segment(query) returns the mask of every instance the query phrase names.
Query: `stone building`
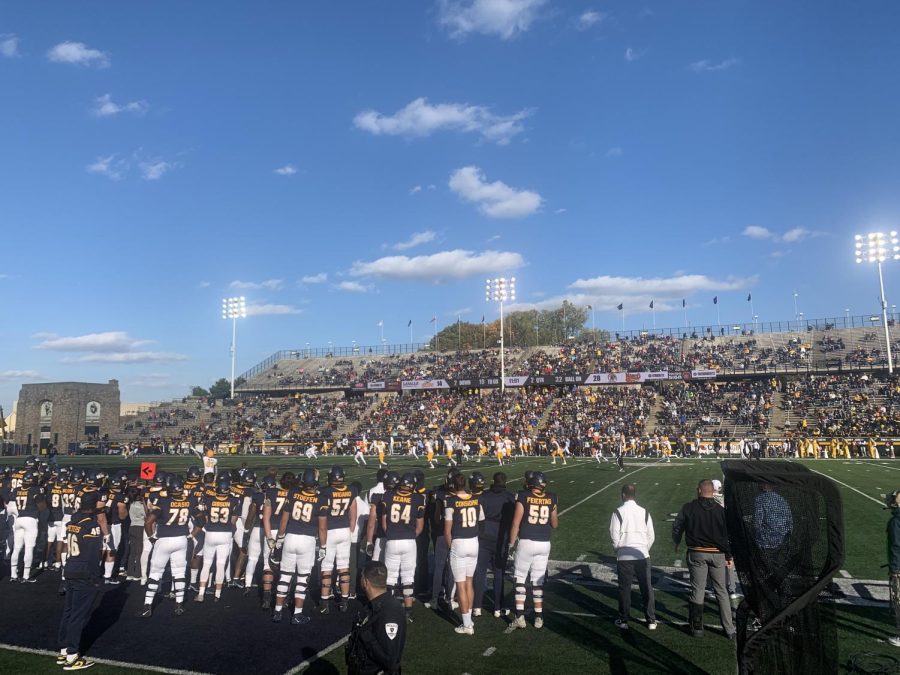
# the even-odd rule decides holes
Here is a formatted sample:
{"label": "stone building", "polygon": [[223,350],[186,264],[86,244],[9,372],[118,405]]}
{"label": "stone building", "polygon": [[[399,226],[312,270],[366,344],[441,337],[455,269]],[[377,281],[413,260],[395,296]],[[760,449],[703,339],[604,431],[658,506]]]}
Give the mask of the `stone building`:
{"label": "stone building", "polygon": [[113,437],[119,428],[120,406],[120,392],[117,380],[111,380],[106,384],[67,382],[59,383],[25,384],[21,387],[17,408],[15,440],[18,445],[31,446],[33,453],[44,452],[51,444],[64,454],[70,445],[100,438],[108,434]]}

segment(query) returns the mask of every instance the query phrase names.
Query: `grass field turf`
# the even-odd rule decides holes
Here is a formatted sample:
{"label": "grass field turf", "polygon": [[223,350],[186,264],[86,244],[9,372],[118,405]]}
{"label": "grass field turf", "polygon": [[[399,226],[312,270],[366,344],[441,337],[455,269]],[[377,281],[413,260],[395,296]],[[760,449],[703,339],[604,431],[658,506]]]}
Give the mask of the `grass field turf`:
{"label": "grass field turf", "polygon": [[[506,624],[489,613],[476,621],[476,636],[456,636],[452,631],[454,617],[415,607],[416,622],[410,628],[404,665],[406,673],[537,673],[574,671],[597,673],[734,673],[733,645],[712,628],[703,639],[692,639],[685,633],[686,597],[683,593],[657,593],[657,612],[663,623],[653,634],[637,621],[627,634],[614,627],[616,599],[614,589],[555,580],[546,587],[546,626],[541,632],[531,628],[508,636],[501,634]],[[626,462],[627,472],[618,474],[613,464],[598,465],[591,460],[570,460],[568,466],[552,466],[547,458],[518,459],[503,468],[516,488],[525,469],[546,470],[551,489],[559,495],[561,517],[559,530],[555,533],[551,558],[557,561],[609,562],[614,558],[607,532],[610,511],[619,504],[619,486],[627,481],[638,485],[638,500],[654,517],[657,539],[651,554],[654,565],[671,567],[684,556],[675,553],[670,536],[670,520],[683,503],[693,498],[699,479],[721,477],[720,465],[713,459],[675,459],[669,464],[646,459]],[[857,579],[884,579],[884,526],[888,514],[879,508],[883,494],[900,486],[900,461],[804,461],[807,466],[838,481],[844,502],[846,548],[845,573]],[[898,672],[893,650],[882,641],[890,634],[890,617],[886,604],[882,607],[854,607],[841,605],[837,614],[842,664],[861,652],[889,660],[894,672]],[[51,672],[47,658],[0,650],[0,672]],[[303,458],[221,457],[220,467],[239,466],[243,460],[258,471],[268,466],[296,470],[311,463]],[[366,488],[372,484],[376,466],[356,467],[349,458],[327,458],[314,462],[321,470],[337,463],[347,468],[350,480],[359,479]],[[106,457],[64,459],[62,463],[86,467],[137,468],[137,461]],[[339,648],[311,664],[305,673],[343,673],[343,650]],[[416,466],[424,469],[431,485],[441,480],[447,467],[429,471],[426,464],[405,458],[391,460],[391,467],[401,471]],[[161,469],[181,470],[196,462],[194,458],[157,457]],[[488,477],[497,469],[495,461],[463,465],[465,471],[480,470]],[[714,602],[707,605],[707,626],[719,623]]]}

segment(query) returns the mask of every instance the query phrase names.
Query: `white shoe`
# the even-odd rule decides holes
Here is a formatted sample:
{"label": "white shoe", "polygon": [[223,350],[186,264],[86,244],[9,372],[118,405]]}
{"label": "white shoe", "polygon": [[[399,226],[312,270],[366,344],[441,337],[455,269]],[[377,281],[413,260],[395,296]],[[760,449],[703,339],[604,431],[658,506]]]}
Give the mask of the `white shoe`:
{"label": "white shoe", "polygon": [[493,612],[495,618],[501,618],[501,611],[499,610],[495,610],[494,613]]}
{"label": "white shoe", "polygon": [[458,609],[459,605],[459,603],[455,601],[451,601],[451,610],[455,611],[456,610]]}
{"label": "white shoe", "polygon": [[890,638],[888,638],[887,641],[888,644],[895,647],[900,647],[900,637],[896,636]]}
{"label": "white shoe", "polygon": [[472,626],[459,625],[454,629],[457,634],[470,635],[474,635],[474,627]]}
{"label": "white shoe", "polygon": [[480,608],[476,608],[472,610],[472,613],[473,617],[479,617],[482,615],[482,611]]}
{"label": "white shoe", "polygon": [[647,623],[647,626],[648,630],[656,630],[659,624],[655,621],[651,621]]}
{"label": "white shoe", "polygon": [[544,624],[544,620],[542,615],[539,615],[535,617],[534,624],[534,628],[538,629],[542,628]]}
{"label": "white shoe", "polygon": [[522,629],[526,628],[526,624],[524,616],[519,616],[511,622],[504,632],[505,634],[509,634],[513,632],[517,629]]}

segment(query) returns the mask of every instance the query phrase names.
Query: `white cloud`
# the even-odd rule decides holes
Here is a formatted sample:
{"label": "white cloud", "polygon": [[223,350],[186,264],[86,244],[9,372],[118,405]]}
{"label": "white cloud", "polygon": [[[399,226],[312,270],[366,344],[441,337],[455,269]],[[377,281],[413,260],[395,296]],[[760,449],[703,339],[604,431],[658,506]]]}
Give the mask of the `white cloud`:
{"label": "white cloud", "polygon": [[489,217],[500,218],[521,218],[534,214],[540,207],[543,200],[538,193],[526,190],[517,190],[500,181],[488,183],[480,169],[474,165],[457,169],[450,177],[449,186],[463,200],[476,204],[481,212]]}
{"label": "white cloud", "polygon": [[524,110],[512,115],[496,115],[486,106],[457,103],[446,103],[430,104],[426,98],[420,96],[392,115],[385,115],[372,109],[361,112],[355,116],[354,123],[357,128],[378,135],[413,137],[425,137],[439,131],[454,131],[464,133],[477,133],[485,140],[504,146],[516,135],[524,131],[523,120],[530,115],[530,111]]}
{"label": "white cloud", "polygon": [[202,281],[200,282],[199,282],[197,287],[203,289],[203,288],[207,288],[211,286],[211,282],[207,281]]}
{"label": "white cloud", "polygon": [[753,225],[747,227],[742,231],[742,235],[755,239],[764,240],[770,240],[775,242],[796,243],[808,238],[819,236],[821,233],[811,231],[803,227],[796,227],[788,230],[783,234],[779,234],[763,227]]}
{"label": "white cloud", "polygon": [[731,238],[728,235],[720,237],[715,237],[706,241],[701,245],[705,246],[712,246],[729,242]]}
{"label": "white cloud", "polygon": [[437,236],[435,232],[429,230],[429,231],[418,232],[413,234],[408,240],[394,244],[392,248],[396,250],[407,250],[415,247],[435,240],[436,236]]}
{"label": "white cloud", "polygon": [[606,14],[593,10],[587,10],[580,15],[577,21],[577,26],[579,30],[586,30],[601,22],[606,18]]}
{"label": "white cloud", "polygon": [[660,277],[654,278],[603,276],[590,279],[578,279],[567,287],[578,292],[559,295],[532,303],[518,303],[510,306],[509,311],[529,309],[545,309],[559,307],[564,300],[581,307],[592,305],[597,312],[614,311],[618,303],[623,303],[627,314],[650,313],[649,304],[652,299],[656,312],[681,310],[681,300],[699,292],[712,293],[742,290],[757,284],[758,277],[715,279],[702,275],[677,274],[670,277]]}
{"label": "white cloud", "polygon": [[354,262],[350,272],[354,276],[372,276],[386,279],[401,280],[417,280],[438,281],[450,279],[462,279],[482,275],[514,270],[524,265],[524,259],[519,253],[494,251],[490,250],[477,253],[472,251],[457,249],[433,254],[412,257],[406,256],[386,256],[370,262]]}
{"label": "white cloud", "polygon": [[618,296],[641,295],[678,298],[700,291],[729,291],[740,290],[756,283],[756,277],[742,278],[730,277],[721,281],[702,275],[683,274],[678,276],[652,278],[611,276],[605,275],[587,279],[579,279],[569,285],[569,288],[586,291],[600,295]]}
{"label": "white cloud", "polygon": [[620,157],[623,153],[623,148],[616,146],[608,149],[604,156],[609,157]]}
{"label": "white cloud", "polygon": [[742,235],[756,239],[769,239],[775,237],[776,235],[766,228],[759,226],[752,225],[747,227],[742,231]]}
{"label": "white cloud", "polygon": [[255,282],[236,280],[230,282],[229,287],[235,290],[264,290],[275,291],[283,289],[284,283],[282,279],[270,279],[262,282]]}
{"label": "white cloud", "polygon": [[153,181],[161,179],[167,172],[174,168],[175,164],[162,160],[153,160],[139,163],[140,168],[143,180],[148,181]]}
{"label": "white cloud", "polygon": [[13,34],[0,34],[0,56],[7,58],[15,58],[20,56],[18,49],[19,38]]}
{"label": "white cloud", "polygon": [[414,195],[422,191],[422,187],[421,185],[417,185],[410,189],[409,193],[410,195]]}
{"label": "white cloud", "polygon": [[719,62],[715,62],[707,60],[702,60],[694,62],[689,65],[689,69],[696,73],[717,72],[726,70],[740,63],[740,60],[736,58],[729,58]]}
{"label": "white cloud", "polygon": [[370,287],[361,283],[352,281],[342,281],[334,286],[335,289],[348,292],[361,293],[365,293],[369,291]]}
{"label": "white cloud", "polygon": [[519,33],[527,31],[537,17],[539,9],[545,4],[547,0],[439,0],[439,21],[449,32],[452,37],[461,38],[470,33],[479,33],[487,35],[496,35],[505,40],[513,38]]}
{"label": "white cloud", "polygon": [[296,174],[297,170],[295,166],[291,164],[287,164],[283,166],[275,169],[274,172],[278,175],[284,176],[288,176]]}
{"label": "white cloud", "polygon": [[485,243],[491,243],[500,239],[501,239],[501,235],[497,234],[495,234],[487,239]]}
{"label": "white cloud", "polygon": [[644,54],[644,52],[636,50],[630,47],[625,49],[624,57],[627,62],[633,62],[641,58]]}
{"label": "white cloud", "polygon": [[473,311],[471,307],[465,307],[459,309],[453,310],[446,313],[447,316],[456,317],[460,317],[469,314]]}
{"label": "white cloud", "polygon": [[306,284],[319,284],[327,282],[328,277],[327,273],[322,272],[314,275],[309,275],[301,277],[301,283]]}
{"label": "white cloud", "polygon": [[167,388],[173,386],[170,375],[165,373],[149,373],[137,377],[126,384],[132,387],[159,388]]}
{"label": "white cloud", "polygon": [[33,370],[8,370],[4,371],[0,371],[0,381],[7,381],[30,380],[42,379],[39,373]]}
{"label": "white cloud", "polygon": [[567,209],[565,208],[557,208],[554,212],[557,214],[563,214],[567,212]]}
{"label": "white cloud", "polygon": [[284,304],[247,304],[247,316],[254,316],[283,315],[292,315],[301,314],[302,310],[293,306]]}
{"label": "white cloud", "polygon": [[167,352],[153,352],[145,351],[143,352],[99,353],[94,353],[76,357],[66,357],[61,360],[65,363],[109,363],[126,364],[149,363],[168,363],[188,360],[186,355]]}
{"label": "white cloud", "polygon": [[782,241],[789,243],[798,242],[814,234],[808,230],[802,227],[796,227],[789,230],[782,235]]}
{"label": "white cloud", "polygon": [[56,45],[48,51],[47,57],[51,62],[72,64],[84,66],[96,66],[100,68],[104,68],[110,65],[110,59],[108,53],[95,49],[87,47],[84,43],[66,41]]}
{"label": "white cloud", "polygon": [[106,176],[112,180],[121,180],[128,170],[130,165],[126,159],[118,158],[116,154],[98,157],[94,162],[86,166],[86,170],[90,173]]}
{"label": "white cloud", "polygon": [[109,117],[117,115],[123,112],[127,112],[137,115],[141,115],[147,112],[149,106],[146,101],[142,100],[128,102],[123,104],[116,104],[109,93],[96,98],[94,102],[93,114],[98,117]]}
{"label": "white cloud", "polygon": [[34,334],[34,338],[42,340],[35,348],[43,350],[60,351],[116,352],[131,351],[138,347],[148,344],[153,341],[145,340],[140,340],[133,338],[123,331],[108,331],[110,332],[95,333],[71,337],[62,337],[54,334],[44,333]]}
{"label": "white cloud", "polygon": [[770,253],[770,257],[777,259],[780,258],[785,257],[792,252],[789,250],[775,250]]}

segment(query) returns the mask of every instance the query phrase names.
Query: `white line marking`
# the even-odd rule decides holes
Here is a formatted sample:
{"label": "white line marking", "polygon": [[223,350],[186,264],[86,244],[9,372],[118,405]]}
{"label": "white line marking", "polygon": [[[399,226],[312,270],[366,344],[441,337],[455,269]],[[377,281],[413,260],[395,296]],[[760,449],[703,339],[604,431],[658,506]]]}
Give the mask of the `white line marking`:
{"label": "white line marking", "polygon": [[895,471],[900,471],[900,468],[890,466],[883,464],[879,464],[880,467],[883,468]]}
{"label": "white line marking", "polygon": [[861,491],[856,488],[845,483],[832,476],[828,476],[814,469],[810,468],[810,471],[829,478],[831,480],[847,488],[872,501],[878,504],[883,506],[883,502]]}
{"label": "white line marking", "polygon": [[841,569],[843,570],[839,570],[839,573],[842,577],[847,578],[852,578],[852,577],[849,572],[846,572],[848,571]]}
{"label": "white line marking", "polygon": [[496,652],[496,648],[492,646],[485,650],[483,654],[484,657],[488,657],[495,653]]}
{"label": "white line marking", "polygon": [[349,634],[329,646],[320,651],[313,656],[287,671],[284,675],[295,675],[303,670],[307,668],[315,662],[341,646],[349,640]]}
{"label": "white line marking", "polygon": [[597,495],[603,492],[609,488],[620,483],[624,479],[648,468],[654,466],[654,464],[647,464],[618,478],[614,481],[601,488],[578,502],[560,512],[558,515],[560,517],[580,505],[588,501]]}
{"label": "white line marking", "polygon": [[[591,613],[583,612],[574,612],[558,610],[551,610],[552,613],[568,616],[583,617],[588,618],[607,617],[610,615],[604,614]],[[667,624],[680,627],[688,626],[687,622],[668,620],[661,621],[657,619],[662,624]],[[704,623],[704,626],[708,628],[719,629],[721,630],[721,625],[716,624]],[[635,621],[630,623],[644,624],[644,621]]]}
{"label": "white line marking", "polygon": [[[208,675],[199,671],[177,669],[173,669],[157,666],[125,662],[94,657],[90,655],[89,659],[97,663],[125,669],[137,669],[166,674],[171,675]],[[51,657],[55,658],[59,652],[0,643],[0,649],[29,654]],[[45,671],[49,672],[53,669],[49,665]]]}
{"label": "white line marking", "polygon": [[576,558],[576,562],[582,562],[585,560],[586,556],[586,554],[581,554]]}

